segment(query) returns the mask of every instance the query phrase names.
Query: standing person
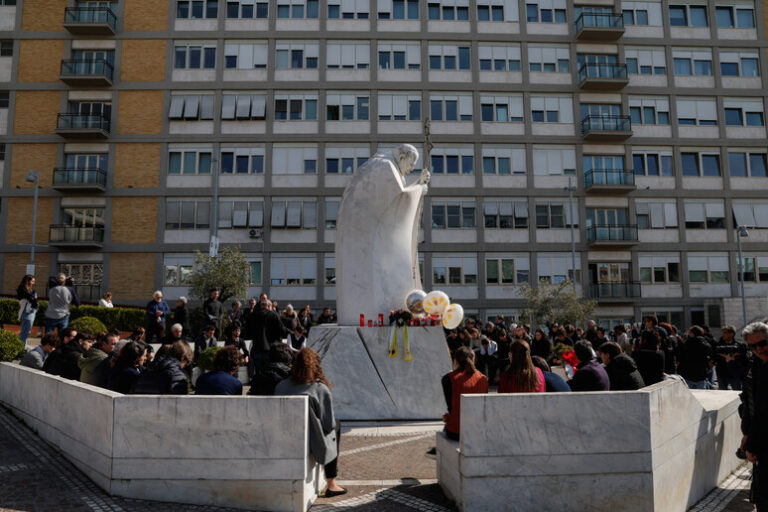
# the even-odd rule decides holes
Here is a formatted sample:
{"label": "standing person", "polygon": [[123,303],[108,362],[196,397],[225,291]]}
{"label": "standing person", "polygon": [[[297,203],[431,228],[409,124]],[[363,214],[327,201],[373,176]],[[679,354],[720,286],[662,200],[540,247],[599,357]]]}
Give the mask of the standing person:
{"label": "standing person", "polygon": [[331,308],[325,307],[322,311],[320,316],[318,317],[317,322],[318,325],[323,324],[328,324],[335,323],[335,319],[331,312]]}
{"label": "standing person", "polygon": [[441,382],[448,411],[442,416],[445,423],[445,434],[450,439],[458,441],[460,433],[460,398],[462,394],[487,394],[489,386],[487,377],[475,368],[475,353],[468,347],[461,346],[457,349],[455,355],[457,369],[443,376]]}
{"label": "standing person", "polygon": [[283,324],[278,314],[271,310],[271,304],[269,300],[260,302],[260,308],[255,314],[248,316],[247,330],[253,335],[252,344],[250,355],[249,374],[250,379],[256,370],[269,361],[269,351],[271,343],[281,342],[286,334]]}
{"label": "standing person", "polygon": [[513,393],[546,392],[546,382],[542,371],[533,364],[531,357],[531,350],[527,342],[520,339],[515,339],[510,346],[509,366],[502,373],[499,378],[498,393]]}
{"label": "standing person", "polygon": [[485,335],[480,335],[480,347],[477,353],[478,369],[488,378],[489,382],[493,382],[496,366],[495,364],[496,360],[496,354],[498,347],[497,343]]}
{"label": "standing person", "polygon": [[54,351],[58,342],[58,336],[52,333],[48,333],[42,337],[40,344],[25,354],[20,361],[20,365],[38,370],[42,370],[46,359],[49,354]]}
{"label": "standing person", "polygon": [[112,359],[110,370],[107,383],[107,388],[113,391],[125,394],[129,393],[135,384],[144,369],[144,365],[147,357],[147,345],[142,342],[129,342],[122,347],[116,357]]}
{"label": "standing person", "polygon": [[187,305],[187,298],[181,295],[176,301],[175,307],[171,317],[174,324],[179,324],[182,329],[182,335],[188,337],[191,335],[191,331],[189,313]]}
{"label": "standing person", "polygon": [[209,298],[204,301],[203,306],[203,311],[206,316],[206,322],[214,325],[216,330],[216,336],[221,336],[221,321],[224,314],[224,306],[218,299],[219,295],[219,291],[216,287],[209,291]]}
{"label": "standing person", "polygon": [[56,329],[59,333],[68,326],[70,314],[70,306],[73,302],[74,298],[70,290],[66,285],[66,276],[63,274],[59,274],[56,279],[56,286],[52,287],[49,292],[49,302],[45,312],[45,331],[50,332]]}
{"label": "standing person", "polygon": [[230,331],[236,326],[243,328],[244,322],[243,324],[244,313],[241,302],[237,300],[233,300],[231,304],[231,308],[226,315],[227,319],[228,331]]}
{"label": "standing person", "polygon": [[235,346],[230,345],[224,347],[217,352],[214,361],[214,370],[201,375],[196,381],[195,392],[196,395],[242,395],[243,389],[242,383],[236,378],[241,362],[240,354],[238,350]]}
{"label": "standing person", "polygon": [[304,348],[296,354],[291,371],[290,377],[280,382],[275,389],[275,395],[304,395],[309,397],[309,424],[310,450],[316,461],[324,465],[327,484],[324,496],[328,498],[345,494],[348,490],[339,486],[336,482],[338,474],[338,456],[340,436],[340,427],[334,416],[330,381],[324,375],[319,355],[310,348]]}
{"label": "standing person", "polygon": [[247,308],[245,308],[243,315],[243,319],[242,332],[244,337],[248,340],[252,340],[253,338],[252,334],[248,330],[248,318],[259,310],[258,304],[255,298],[249,299]]}
{"label": "standing person", "polygon": [[605,370],[601,364],[594,360],[594,353],[591,344],[587,341],[581,340],[574,343],[574,350],[578,363],[573,377],[568,383],[573,391],[608,391],[610,388],[610,380]]}
{"label": "standing person", "polygon": [[192,350],[186,342],[178,341],[171,345],[165,345],[158,352],[154,360],[147,370],[141,373],[131,391],[134,394],[167,394],[184,395],[189,394],[190,390],[189,382],[183,369],[191,364],[193,359]]}
{"label": "standing person", "polygon": [[661,342],[658,331],[654,330],[643,330],[632,354],[645,385],[649,386],[663,380],[665,375],[666,361],[666,357],[665,352],[661,350]]}
{"label": "standing person", "polygon": [[282,312],[281,319],[287,332],[291,333],[296,331],[296,328],[299,324],[298,316],[291,304],[287,304],[286,309]]}
{"label": "standing person", "polygon": [[92,384],[92,377],[98,365],[111,354],[119,340],[119,333],[115,332],[107,333],[103,332],[96,335],[96,343],[85,353],[83,358],[78,361],[78,365],[81,371],[80,376],[80,381],[87,384]]}
{"label": "standing person", "polygon": [[153,300],[148,303],[146,307],[146,317],[147,323],[145,339],[147,343],[151,343],[156,337],[158,343],[162,343],[165,333],[166,320],[170,313],[170,309],[167,303],[163,299],[163,294],[160,290],[154,292],[153,296]]}
{"label": "standing person", "polygon": [[703,335],[703,330],[697,326],[692,326],[688,331],[688,335],[678,347],[678,373],[685,379],[687,384],[690,389],[707,389],[709,369],[712,352],[712,348]]}
{"label": "standing person", "polygon": [[627,333],[624,325],[617,325],[614,330],[616,337],[616,341],[622,349],[623,352],[628,355],[631,355],[632,349],[632,344]]}
{"label": "standing person", "polygon": [[734,390],[741,390],[743,380],[746,375],[747,369],[747,360],[746,356],[747,348],[744,344],[735,340],[735,327],[731,326],[723,326],[721,329],[721,336],[715,346],[716,376],[717,374],[718,388],[721,390],[726,390],[730,387]]}
{"label": "standing person", "polygon": [[112,300],[112,296],[111,292],[107,291],[99,301],[99,306],[102,307],[112,308],[113,306]]}
{"label": "standing person", "polygon": [[644,382],[635,362],[632,358],[623,353],[620,346],[615,342],[604,342],[599,348],[600,355],[610,380],[610,390],[614,391],[619,390],[636,390],[645,386]]}
{"label": "standing person", "polygon": [[768,325],[761,322],[755,322],[746,326],[742,333],[742,337],[746,342],[753,355],[753,362],[749,376],[745,381],[744,391],[741,396],[745,406],[742,416],[742,431],[744,435],[742,445],[748,461],[754,464],[752,480],[752,492],[756,506],[757,512],[768,512]]}
{"label": "standing person", "polygon": [[19,337],[24,344],[24,348],[26,351],[26,341],[31,331],[38,308],[37,293],[34,289],[35,283],[35,277],[27,273],[22,279],[17,289],[17,298],[19,302],[18,320],[20,321],[21,325]]}
{"label": "standing person", "polygon": [[299,312],[299,316],[298,320],[299,324],[306,333],[307,337],[309,334],[309,332],[313,324],[313,317],[311,313],[311,309],[309,305],[307,305]]}

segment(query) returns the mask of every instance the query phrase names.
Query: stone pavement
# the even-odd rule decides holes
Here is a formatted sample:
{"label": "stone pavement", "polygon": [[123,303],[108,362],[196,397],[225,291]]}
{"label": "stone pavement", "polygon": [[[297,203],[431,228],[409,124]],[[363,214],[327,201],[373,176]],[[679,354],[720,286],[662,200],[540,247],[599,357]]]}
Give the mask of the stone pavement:
{"label": "stone pavement", "polygon": [[[389,425],[358,424],[344,425],[341,441],[340,470],[339,482],[351,491],[346,495],[331,499],[318,499],[311,512],[353,511],[358,512],[410,512],[414,511],[447,512],[455,510],[442,493],[436,482],[435,459],[424,455],[434,444],[434,432],[440,428],[440,424],[428,423]],[[135,500],[109,496],[5,409],[0,406],[0,511],[72,512],[76,511],[125,512],[143,511],[158,512],[227,512],[234,510],[217,507],[183,505]],[[749,469],[745,464],[689,512],[752,512],[755,508],[748,503]]]}

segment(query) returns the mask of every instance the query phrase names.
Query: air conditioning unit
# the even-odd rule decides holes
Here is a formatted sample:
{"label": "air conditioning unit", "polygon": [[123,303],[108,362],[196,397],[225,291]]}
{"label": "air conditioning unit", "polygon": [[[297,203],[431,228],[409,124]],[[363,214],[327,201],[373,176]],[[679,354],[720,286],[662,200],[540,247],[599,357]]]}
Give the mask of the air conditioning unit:
{"label": "air conditioning unit", "polygon": [[249,238],[254,239],[262,239],[263,233],[264,232],[260,229],[250,229],[249,232]]}

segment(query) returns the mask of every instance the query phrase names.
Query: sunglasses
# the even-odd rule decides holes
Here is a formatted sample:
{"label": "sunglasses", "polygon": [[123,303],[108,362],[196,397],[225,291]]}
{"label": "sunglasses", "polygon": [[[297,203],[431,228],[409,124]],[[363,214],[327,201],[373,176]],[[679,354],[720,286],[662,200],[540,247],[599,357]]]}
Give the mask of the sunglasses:
{"label": "sunglasses", "polygon": [[750,350],[754,350],[756,348],[765,348],[768,344],[768,340],[762,340],[755,343],[749,343],[747,344],[750,349]]}

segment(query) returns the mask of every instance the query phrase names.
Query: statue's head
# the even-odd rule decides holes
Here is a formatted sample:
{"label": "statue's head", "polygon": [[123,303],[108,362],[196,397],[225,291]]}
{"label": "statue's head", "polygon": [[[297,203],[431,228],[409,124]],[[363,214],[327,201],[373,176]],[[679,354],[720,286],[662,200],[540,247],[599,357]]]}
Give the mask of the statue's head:
{"label": "statue's head", "polygon": [[395,160],[398,166],[400,173],[404,176],[411,172],[415,166],[419,156],[417,149],[413,146],[409,144],[403,144],[394,149],[394,154]]}

